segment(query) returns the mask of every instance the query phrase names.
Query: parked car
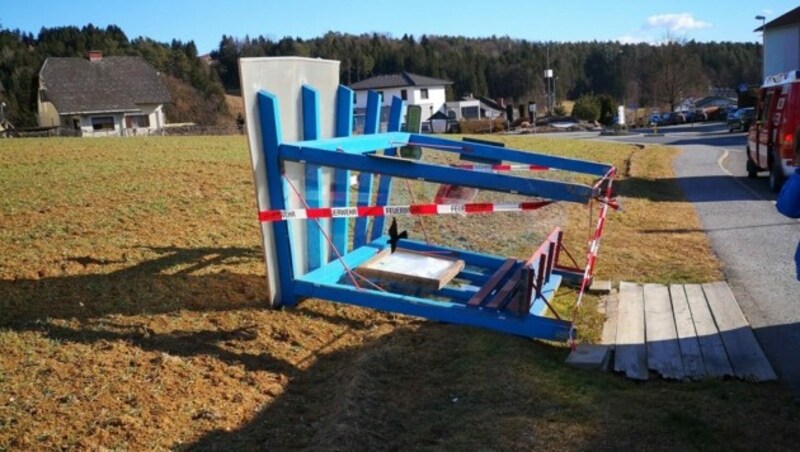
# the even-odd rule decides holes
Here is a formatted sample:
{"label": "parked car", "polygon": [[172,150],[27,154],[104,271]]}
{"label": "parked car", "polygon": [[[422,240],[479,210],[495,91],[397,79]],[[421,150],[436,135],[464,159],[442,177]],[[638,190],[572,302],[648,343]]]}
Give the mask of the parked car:
{"label": "parked car", "polygon": [[669,114],[668,121],[669,124],[683,124],[687,122],[686,120],[686,116],[681,112],[673,112]]}
{"label": "parked car", "polygon": [[747,177],[756,177],[759,171],[769,171],[769,186],[772,191],[778,192],[786,179],[794,172],[795,166],[800,164],[800,146],[797,141],[800,137],[800,71],[793,71],[775,76],[767,77],[765,83],[758,91],[754,120],[749,130],[747,141]]}
{"label": "parked car", "polygon": [[727,124],[730,133],[736,130],[747,132],[750,128],[754,118],[754,108],[750,107],[740,109],[728,116]]}
{"label": "parked car", "polygon": [[702,109],[696,109],[694,112],[694,121],[697,122],[703,122],[708,121],[709,118],[707,113]]}

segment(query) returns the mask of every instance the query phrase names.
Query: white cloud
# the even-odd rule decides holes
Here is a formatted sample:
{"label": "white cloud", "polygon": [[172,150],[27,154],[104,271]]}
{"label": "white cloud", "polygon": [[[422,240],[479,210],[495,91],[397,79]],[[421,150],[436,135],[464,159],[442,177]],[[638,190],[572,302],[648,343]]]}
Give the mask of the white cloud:
{"label": "white cloud", "polygon": [[616,38],[615,40],[622,44],[635,44],[651,42],[649,38],[644,38],[631,35],[624,35]]}
{"label": "white cloud", "polygon": [[663,27],[676,32],[680,31],[707,28],[713,25],[709,23],[695,19],[692,14],[686,13],[678,13],[676,14],[665,14],[649,16],[646,20],[646,28],[650,28]]}

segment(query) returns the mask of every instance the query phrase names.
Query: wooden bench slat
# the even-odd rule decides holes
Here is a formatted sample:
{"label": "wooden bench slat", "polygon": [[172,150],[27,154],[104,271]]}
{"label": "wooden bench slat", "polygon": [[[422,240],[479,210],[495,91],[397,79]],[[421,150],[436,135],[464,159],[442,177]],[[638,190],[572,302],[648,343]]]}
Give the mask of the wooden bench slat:
{"label": "wooden bench slat", "polygon": [[502,309],[504,303],[517,287],[518,288],[521,282],[522,268],[519,268],[494,296],[490,302],[486,306],[487,308],[494,309]]}
{"label": "wooden bench slat", "polygon": [[500,284],[516,263],[516,259],[507,259],[481,288],[469,301],[467,304],[472,307],[479,307],[486,299]]}

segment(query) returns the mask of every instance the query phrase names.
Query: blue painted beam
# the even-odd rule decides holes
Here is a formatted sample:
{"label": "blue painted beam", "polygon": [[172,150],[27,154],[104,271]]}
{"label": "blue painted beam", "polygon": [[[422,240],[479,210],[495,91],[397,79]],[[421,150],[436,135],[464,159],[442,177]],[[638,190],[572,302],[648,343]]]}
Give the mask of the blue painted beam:
{"label": "blue painted beam", "polygon": [[434,293],[435,296],[439,296],[451,298],[453,302],[457,302],[466,303],[473,296],[478,292],[478,288],[474,286],[466,286],[470,288],[445,287]]}
{"label": "blue painted beam", "polygon": [[439,150],[447,152],[454,152],[469,156],[473,159],[500,160],[510,162],[538,165],[575,172],[603,176],[610,170],[611,165],[580,160],[521,151],[476,143],[462,142],[440,138],[428,135],[412,134],[409,140],[412,144],[424,146],[428,145],[439,146]]}
{"label": "blue painted beam", "polygon": [[367,106],[366,118],[364,132],[365,135],[370,135],[379,133],[380,123],[380,117],[382,98],[381,94],[374,91],[368,91]]}
{"label": "blue painted beam", "polygon": [[[382,102],[381,95],[373,91],[368,91],[366,120],[364,132],[366,136],[379,133],[381,104]],[[371,172],[360,171],[358,178],[358,193],[357,206],[363,206],[371,205],[374,176]],[[369,227],[370,218],[364,217],[357,217],[355,220],[353,244],[354,249],[359,247],[366,243],[367,239],[367,231]]]}
{"label": "blue painted beam", "polygon": [[299,296],[319,298],[389,312],[393,312],[420,317],[443,322],[479,327],[532,338],[557,341],[567,341],[571,323],[565,321],[531,315],[516,317],[498,311],[468,308],[463,303],[430,300],[411,296],[361,289],[343,285],[329,284],[321,284],[305,281],[297,281],[295,287]]}
{"label": "blue painted beam", "polygon": [[[298,280],[321,284],[334,284],[346,277],[346,270],[339,259],[335,259],[330,262],[317,269],[302,276]],[[383,237],[366,245],[356,249],[342,256],[342,260],[348,268],[352,270],[362,264],[388,246],[388,237]],[[362,280],[358,280],[360,285]]]}
{"label": "blue painted beam", "polygon": [[383,174],[406,178],[478,188],[498,192],[505,192],[560,201],[586,203],[592,198],[592,188],[588,186],[558,181],[525,178],[511,175],[472,171],[465,169],[409,161],[401,159],[387,159],[370,157],[366,155],[343,153],[333,153],[323,150],[297,146],[292,144],[285,144],[280,147],[281,157],[290,160],[356,170],[364,172]]}
{"label": "blue painted beam", "polygon": [[[353,104],[354,92],[345,86],[339,86],[337,90],[335,128],[338,140],[346,140],[352,135],[353,121]],[[346,168],[338,168],[334,170],[333,182],[332,207],[350,207],[350,171]],[[349,218],[336,218],[331,220],[331,238],[333,245],[341,255],[348,252],[349,232]],[[332,249],[329,254],[329,261],[336,259],[336,253]]]}
{"label": "blue painted beam", "polygon": [[[388,132],[399,132],[402,121],[402,114],[404,103],[401,99],[395,96],[392,101],[388,126]],[[392,180],[391,176],[385,175],[381,175],[379,179],[376,205],[388,205],[392,187]],[[372,241],[383,235],[386,217],[377,217],[373,219],[371,235]],[[397,147],[384,149],[384,154],[388,156],[397,156]]]}
{"label": "blue painted beam", "polygon": [[[341,137],[307,141],[296,142],[291,144],[300,147],[307,147],[332,151],[355,154],[369,153],[388,148],[405,145],[409,141],[410,134],[405,132],[388,132],[372,135],[346,136]],[[340,130],[338,126],[338,115],[337,118],[337,133],[345,132],[345,126]],[[349,114],[351,123],[352,125],[352,109]],[[349,132],[352,133],[352,126],[350,126]],[[347,121],[346,117],[343,121]]]}
{"label": "blue painted beam", "polygon": [[[284,194],[284,183],[280,171],[279,149],[282,139],[279,106],[278,100],[276,96],[261,89],[257,95],[262,144],[264,153],[267,182],[269,191],[270,209],[286,209]],[[270,271],[278,271],[278,280],[280,287],[275,290],[277,294],[274,305],[276,307],[282,304],[291,305],[296,304],[293,280],[294,276],[288,226],[288,222],[274,222],[272,225],[275,242],[275,248],[279,267]]]}
{"label": "blue painted beam", "polygon": [[[320,130],[321,126],[319,93],[312,86],[304,85],[301,90],[303,125],[303,134],[304,140],[316,140],[321,138]],[[325,241],[320,227],[325,227],[327,220],[319,220],[319,223],[314,221],[307,222],[307,261],[309,272],[318,268],[325,262]],[[305,184],[306,202],[310,208],[322,207],[323,190],[322,185],[322,171],[319,165],[311,164],[305,164]]]}

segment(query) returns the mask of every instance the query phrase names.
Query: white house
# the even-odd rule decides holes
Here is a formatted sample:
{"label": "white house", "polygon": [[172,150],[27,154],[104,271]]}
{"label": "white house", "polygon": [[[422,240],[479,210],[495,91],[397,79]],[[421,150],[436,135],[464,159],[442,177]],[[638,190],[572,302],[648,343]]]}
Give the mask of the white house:
{"label": "white house", "polygon": [[382,95],[382,107],[390,107],[393,97],[399,97],[405,101],[407,105],[421,105],[422,113],[421,118],[423,122],[428,121],[430,117],[444,106],[446,99],[445,88],[453,82],[405,72],[399,74],[380,75],[357,82],[349,86],[355,93],[355,108],[357,113],[366,109],[368,91],[376,91]]}
{"label": "white house", "polygon": [[40,127],[59,127],[70,130],[81,136],[118,136],[147,135],[162,129],[165,123],[163,104],[170,101],[169,93],[158,72],[140,57],[121,56],[104,58],[100,52],[90,51],[87,58],[47,58],[39,73],[38,118]]}
{"label": "white house", "polygon": [[764,55],[763,63],[764,77],[796,70],[800,70],[800,6],[792,10],[756,29],[756,32],[763,31]]}

